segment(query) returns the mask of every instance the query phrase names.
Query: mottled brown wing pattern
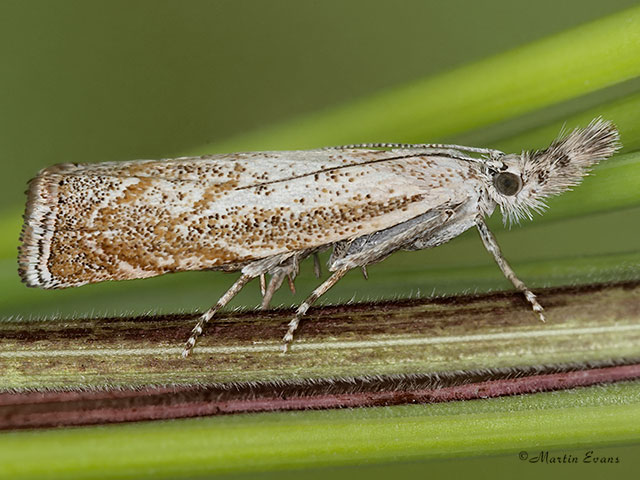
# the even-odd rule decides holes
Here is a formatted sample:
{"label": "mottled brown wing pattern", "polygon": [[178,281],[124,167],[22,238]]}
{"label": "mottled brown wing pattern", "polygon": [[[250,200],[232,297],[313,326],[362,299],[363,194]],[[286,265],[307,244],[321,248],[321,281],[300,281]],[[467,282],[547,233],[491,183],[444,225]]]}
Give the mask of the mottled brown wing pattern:
{"label": "mottled brown wing pattern", "polygon": [[21,275],[28,285],[46,288],[60,288],[110,280],[148,277],[175,271],[228,268],[287,252],[318,247],[381,230],[413,218],[436,206],[471,194],[465,182],[468,170],[447,157],[430,157],[411,150],[314,150],[303,151],[222,155],[159,161],[141,161],[86,165],[59,165],[43,171],[31,183],[20,257]]}

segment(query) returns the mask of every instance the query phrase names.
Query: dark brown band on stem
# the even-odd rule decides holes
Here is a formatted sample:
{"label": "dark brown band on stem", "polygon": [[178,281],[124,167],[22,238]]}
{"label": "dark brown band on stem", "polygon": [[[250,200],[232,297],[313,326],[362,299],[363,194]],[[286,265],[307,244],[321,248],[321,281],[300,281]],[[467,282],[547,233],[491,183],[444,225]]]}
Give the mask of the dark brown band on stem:
{"label": "dark brown band on stem", "polygon": [[453,375],[424,375],[346,379],[319,380],[312,383],[298,382],[293,383],[273,382],[193,387],[159,387],[136,390],[0,393],[0,429],[43,428],[192,417],[242,413],[384,406],[468,400],[558,390],[628,380],[640,379],[640,362],[622,365],[577,369],[573,366],[558,366],[518,369],[511,368],[493,372],[458,372]]}

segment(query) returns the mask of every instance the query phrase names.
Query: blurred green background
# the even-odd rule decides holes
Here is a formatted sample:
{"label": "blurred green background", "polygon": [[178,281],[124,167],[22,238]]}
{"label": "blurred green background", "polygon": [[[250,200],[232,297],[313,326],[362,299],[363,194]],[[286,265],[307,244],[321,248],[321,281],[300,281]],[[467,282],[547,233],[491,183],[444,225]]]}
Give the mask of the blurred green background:
{"label": "blurred green background", "polygon": [[[597,106],[640,91],[639,83],[625,78],[617,87],[599,89],[599,93],[580,94],[559,109],[541,108],[539,113],[492,116],[511,101],[511,95],[475,107],[476,114],[488,118],[472,124],[460,112],[447,119],[410,122],[411,128],[394,121],[394,105],[367,113],[366,108],[331,125],[332,113],[353,105],[364,105],[381,94],[409,91],[397,108],[412,104],[411,86],[435,75],[447,89],[447,71],[524,45],[635,5],[636,1],[558,1],[516,2],[503,0],[438,2],[434,1],[186,1],[3,1],[0,5],[0,156],[4,169],[0,182],[0,316],[96,315],[205,309],[212,304],[234,278],[218,272],[181,273],[148,280],[100,284],[62,291],[42,291],[24,288],[17,275],[16,251],[27,182],[42,167],[61,162],[83,162],[170,157],[193,153],[251,149],[292,149],[365,141],[457,141],[515,149],[544,147],[571,116],[591,108],[584,118],[600,113]],[[531,224],[505,231],[496,217],[492,222],[503,248],[521,276],[533,286],[637,277],[638,208],[612,209],[599,200],[587,214],[553,216],[563,208],[562,204]],[[428,252],[400,253],[371,269],[368,283],[353,271],[327,297],[327,301],[359,300],[509,288],[473,230],[445,246]],[[305,263],[295,297],[283,289],[275,298],[275,304],[297,302],[318,283]],[[550,72],[512,69],[484,75],[476,72],[479,87],[508,81],[511,75],[533,77]],[[254,306],[259,300],[258,286],[250,285],[232,305]],[[591,179],[595,188],[604,188],[605,172]],[[313,119],[325,115],[324,127],[314,127]],[[454,85],[445,100],[457,101]],[[562,83],[564,72],[558,70],[557,81]],[[573,204],[581,203],[579,189]],[[597,73],[599,64],[587,66]]]}

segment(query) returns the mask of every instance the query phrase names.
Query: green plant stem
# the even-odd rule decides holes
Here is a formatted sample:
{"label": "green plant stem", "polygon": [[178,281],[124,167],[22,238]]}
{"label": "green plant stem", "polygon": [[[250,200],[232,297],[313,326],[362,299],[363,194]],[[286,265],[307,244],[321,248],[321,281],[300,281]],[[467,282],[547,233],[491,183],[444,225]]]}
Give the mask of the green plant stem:
{"label": "green plant stem", "polygon": [[541,303],[547,307],[548,324],[542,324],[517,292],[435,300],[424,300],[330,307],[314,310],[305,321],[289,355],[280,355],[279,348],[291,311],[260,312],[256,311],[240,314],[220,314],[209,326],[193,356],[186,360],[180,357],[181,347],[195,319],[189,315],[162,317],[1,322],[0,331],[0,390],[26,389],[124,387],[179,384],[191,385],[246,381],[278,381],[360,376],[404,374],[606,361],[628,358],[640,358],[640,331],[637,308],[640,286],[631,283],[617,286],[578,287],[569,289],[550,289],[539,293]]}

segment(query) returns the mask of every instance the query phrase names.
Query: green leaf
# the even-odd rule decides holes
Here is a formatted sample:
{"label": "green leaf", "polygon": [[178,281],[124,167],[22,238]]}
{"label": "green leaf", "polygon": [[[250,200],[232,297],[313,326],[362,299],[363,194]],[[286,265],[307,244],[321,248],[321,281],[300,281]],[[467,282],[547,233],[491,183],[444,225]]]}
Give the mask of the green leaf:
{"label": "green leaf", "polygon": [[[632,382],[624,384],[599,386],[570,391],[441,404],[310,412],[245,415],[98,427],[11,433],[0,436],[0,476],[16,480],[27,478],[185,478],[226,473],[277,471],[315,467],[436,459],[513,452],[513,462],[517,462],[516,452],[523,450],[537,451],[576,447],[592,449],[617,443],[637,441],[640,431],[640,383]],[[633,458],[622,458],[626,462],[633,462]]]}
{"label": "green leaf", "polygon": [[429,142],[450,138],[480,127],[504,121],[608,87],[640,76],[640,7],[636,7],[533,43],[416,83],[393,89],[348,105],[243,135],[217,145],[194,149],[188,152],[195,154],[218,151],[282,149],[315,147],[345,143],[392,141],[397,142]]}

